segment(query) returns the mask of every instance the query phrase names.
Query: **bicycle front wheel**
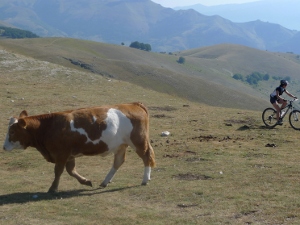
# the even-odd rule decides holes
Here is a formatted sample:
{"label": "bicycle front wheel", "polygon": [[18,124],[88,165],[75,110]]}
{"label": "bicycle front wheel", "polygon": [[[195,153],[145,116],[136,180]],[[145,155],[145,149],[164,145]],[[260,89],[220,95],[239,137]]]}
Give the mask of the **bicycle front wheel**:
{"label": "bicycle front wheel", "polygon": [[289,118],[289,122],[293,129],[294,128],[296,130],[300,130],[300,111],[298,110],[294,110],[290,113]]}
{"label": "bicycle front wheel", "polygon": [[264,123],[267,127],[272,128],[276,126],[277,120],[277,111],[273,108],[267,108],[263,111],[262,115],[262,119]]}

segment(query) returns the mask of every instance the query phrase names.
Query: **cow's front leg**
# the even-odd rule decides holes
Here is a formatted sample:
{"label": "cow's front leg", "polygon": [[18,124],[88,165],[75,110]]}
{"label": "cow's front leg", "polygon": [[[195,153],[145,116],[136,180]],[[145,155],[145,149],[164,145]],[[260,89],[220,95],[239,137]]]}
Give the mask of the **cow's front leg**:
{"label": "cow's front leg", "polygon": [[60,177],[64,170],[65,164],[63,163],[56,163],[55,166],[54,170],[55,176],[54,180],[51,186],[48,191],[48,193],[53,193],[58,192],[58,188]]}
{"label": "cow's front leg", "polygon": [[78,173],[76,170],[75,165],[75,158],[74,158],[70,160],[69,160],[66,165],[66,169],[69,175],[77,179],[79,183],[92,187],[92,182],[84,177],[83,177],[79,174]]}
{"label": "cow's front leg", "polygon": [[126,157],[126,150],[128,146],[129,145],[121,145],[118,150],[114,157],[114,163],[111,169],[104,180],[101,184],[100,186],[104,187],[108,186],[106,185],[111,182],[115,174],[120,167],[124,162]]}

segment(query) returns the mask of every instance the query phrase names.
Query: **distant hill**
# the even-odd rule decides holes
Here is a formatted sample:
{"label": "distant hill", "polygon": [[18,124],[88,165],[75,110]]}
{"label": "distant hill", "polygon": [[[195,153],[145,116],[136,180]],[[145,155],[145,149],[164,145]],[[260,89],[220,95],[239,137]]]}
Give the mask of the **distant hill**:
{"label": "distant hill", "polygon": [[274,51],[282,51],[283,49],[287,52],[292,52],[299,53],[300,51],[300,44],[299,46],[300,40],[300,32],[296,34],[293,38],[288,41],[282,42],[279,46],[274,48]]}
{"label": "distant hill", "polygon": [[219,16],[206,16],[194,10],[174,10],[169,8],[165,8],[149,0],[57,0],[53,1],[35,0],[3,0],[0,4],[0,20],[6,22],[23,29],[31,31],[41,36],[46,37],[56,36],[77,38],[109,43],[118,44],[124,43],[128,46],[131,42],[138,41],[151,45],[153,51],[162,52],[170,52],[226,43],[238,44],[263,50],[287,52],[292,48],[292,52],[300,54],[297,47],[293,43],[298,40],[297,31],[287,29],[279,25],[260,21],[244,23],[235,23],[223,18]]}
{"label": "distant hill", "polygon": [[238,4],[223,4],[212,6],[206,6],[199,4],[192,5],[181,7],[177,7],[173,9],[182,10],[193,9],[205,15],[209,16],[218,15],[230,20],[234,22],[246,22],[259,20],[272,23],[278,24],[289,29],[296,30],[300,31],[300,16],[299,12],[300,6],[300,0],[262,0],[253,2]]}
{"label": "distant hill", "polygon": [[[246,75],[256,71],[270,74],[270,76],[290,76],[292,81],[289,89],[293,93],[299,93],[299,80],[300,62],[299,55],[267,52],[239,45],[226,44],[209,47],[188,50],[171,54],[163,54],[139,50],[119,45],[115,45],[65,38],[38,38],[34,39],[21,39],[17,40],[7,39],[0,40],[0,47],[32,58],[86,71],[103,76],[109,79],[123,80],[146,88],[214,106],[259,110],[269,105],[268,98],[270,92],[278,84],[278,80],[271,79],[260,83],[256,86],[252,86],[232,78],[235,73]],[[177,62],[180,56],[186,59],[184,65]]]}

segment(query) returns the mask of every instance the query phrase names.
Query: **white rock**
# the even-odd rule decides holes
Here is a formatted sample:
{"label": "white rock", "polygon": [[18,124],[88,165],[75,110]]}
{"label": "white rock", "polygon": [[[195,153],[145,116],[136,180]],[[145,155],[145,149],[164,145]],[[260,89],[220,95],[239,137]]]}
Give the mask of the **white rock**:
{"label": "white rock", "polygon": [[169,136],[170,134],[170,132],[168,131],[163,131],[161,134],[161,136],[165,137],[163,136]]}

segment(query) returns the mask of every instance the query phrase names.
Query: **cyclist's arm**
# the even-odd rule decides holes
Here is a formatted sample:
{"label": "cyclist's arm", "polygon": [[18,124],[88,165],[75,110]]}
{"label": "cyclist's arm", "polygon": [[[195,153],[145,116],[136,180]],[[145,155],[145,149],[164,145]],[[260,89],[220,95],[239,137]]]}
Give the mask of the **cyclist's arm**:
{"label": "cyclist's arm", "polygon": [[297,97],[293,95],[286,90],[285,89],[286,94],[291,97],[293,98],[297,98]]}

